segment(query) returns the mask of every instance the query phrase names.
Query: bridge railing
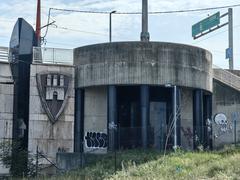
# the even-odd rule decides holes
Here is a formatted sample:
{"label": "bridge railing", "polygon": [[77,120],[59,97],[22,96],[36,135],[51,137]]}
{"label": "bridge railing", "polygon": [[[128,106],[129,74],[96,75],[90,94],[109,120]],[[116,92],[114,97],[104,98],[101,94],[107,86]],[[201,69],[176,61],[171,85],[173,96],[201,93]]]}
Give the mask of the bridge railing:
{"label": "bridge railing", "polygon": [[0,61],[8,61],[8,48],[6,47],[0,47]]}
{"label": "bridge railing", "polygon": [[73,49],[69,49],[53,48],[35,47],[33,47],[33,62],[54,63],[52,64],[63,64],[72,65],[73,63]]}

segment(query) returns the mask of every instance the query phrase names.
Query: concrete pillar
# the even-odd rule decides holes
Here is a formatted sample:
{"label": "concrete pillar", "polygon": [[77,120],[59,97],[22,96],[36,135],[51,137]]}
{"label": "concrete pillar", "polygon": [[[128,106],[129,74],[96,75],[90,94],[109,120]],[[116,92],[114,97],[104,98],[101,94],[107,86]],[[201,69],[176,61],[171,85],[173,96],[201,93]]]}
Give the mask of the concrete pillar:
{"label": "concrete pillar", "polygon": [[109,85],[108,88],[108,125],[109,143],[109,147],[108,147],[110,151],[113,151],[116,147],[116,137],[117,119],[117,101],[116,86],[114,85]]}
{"label": "concrete pillar", "polygon": [[150,38],[150,36],[148,30],[148,0],[142,0],[142,28],[141,37],[141,41],[143,41],[148,42]]}
{"label": "concrete pillar", "polygon": [[133,128],[137,125],[136,124],[137,118],[136,120],[137,116],[136,118],[137,110],[137,103],[136,102],[132,102],[130,105],[130,112],[131,116],[130,123],[130,127]]}
{"label": "concrete pillar", "polygon": [[83,152],[83,145],[84,127],[84,90],[79,88],[77,89],[75,89],[75,109],[74,126],[74,152]]}
{"label": "concrete pillar", "polygon": [[149,86],[147,85],[141,85],[140,93],[141,107],[141,116],[142,132],[142,146],[144,149],[147,148],[148,142],[148,131],[149,115]]}
{"label": "concrete pillar", "polygon": [[177,112],[177,124],[176,122],[177,130],[177,146],[181,146],[181,90],[178,86],[176,90],[177,91],[176,94]]}
{"label": "concrete pillar", "polygon": [[205,98],[205,106],[204,111],[205,117],[204,115],[205,125],[205,129],[204,127],[205,133],[204,138],[206,143],[204,144],[206,144],[205,148],[213,149],[212,148],[212,95],[206,95]]}
{"label": "concrete pillar", "polygon": [[194,148],[197,148],[197,146],[203,143],[204,132],[204,128],[203,111],[203,90],[199,89],[198,89],[194,91],[193,98],[193,120],[194,140]]}

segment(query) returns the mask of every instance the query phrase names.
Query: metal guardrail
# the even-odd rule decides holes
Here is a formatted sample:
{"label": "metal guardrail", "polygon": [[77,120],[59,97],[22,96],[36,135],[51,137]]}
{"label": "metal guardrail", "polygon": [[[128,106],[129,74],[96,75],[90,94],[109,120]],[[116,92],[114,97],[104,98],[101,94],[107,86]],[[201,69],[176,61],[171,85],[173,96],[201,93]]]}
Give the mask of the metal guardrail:
{"label": "metal guardrail", "polygon": [[8,61],[8,48],[6,47],[0,47],[0,61]]}
{"label": "metal guardrail", "polygon": [[240,91],[240,77],[230,72],[219,67],[215,65],[213,65],[213,78],[233,88],[238,91]]}
{"label": "metal guardrail", "polygon": [[56,64],[63,64],[72,65],[73,63],[73,49],[69,49],[53,48],[35,47],[33,47],[33,62],[51,63]]}

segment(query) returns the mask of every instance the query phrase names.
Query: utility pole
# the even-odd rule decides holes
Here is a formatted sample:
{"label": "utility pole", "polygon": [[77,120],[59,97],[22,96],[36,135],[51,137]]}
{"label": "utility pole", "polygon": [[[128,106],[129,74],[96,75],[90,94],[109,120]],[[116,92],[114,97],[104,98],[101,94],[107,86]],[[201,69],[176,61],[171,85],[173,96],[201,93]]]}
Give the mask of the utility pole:
{"label": "utility pole", "polygon": [[150,36],[148,30],[148,0],[142,0],[142,28],[141,37],[141,41],[148,42],[150,38]]}
{"label": "utility pole", "polygon": [[37,47],[40,47],[41,45],[41,0],[38,0],[37,3],[37,8],[36,23],[36,33],[35,31],[36,35],[37,43]]}
{"label": "utility pole", "polygon": [[[197,39],[205,35],[223,27],[224,26],[228,25],[228,38],[229,44],[227,49],[226,50],[226,59],[229,59],[229,69],[232,70],[234,69],[234,63],[233,58],[234,60],[233,53],[233,12],[232,8],[229,8],[227,13],[220,15],[220,12],[218,12],[209,17],[206,18],[197,23],[192,26],[192,35],[193,39]],[[220,19],[226,16],[227,16],[228,16],[228,22],[222,23],[220,23]]]}
{"label": "utility pole", "polygon": [[228,11],[228,28],[229,44],[229,49],[230,53],[229,60],[229,69],[232,70],[234,69],[233,58],[233,17],[232,8],[229,8]]}

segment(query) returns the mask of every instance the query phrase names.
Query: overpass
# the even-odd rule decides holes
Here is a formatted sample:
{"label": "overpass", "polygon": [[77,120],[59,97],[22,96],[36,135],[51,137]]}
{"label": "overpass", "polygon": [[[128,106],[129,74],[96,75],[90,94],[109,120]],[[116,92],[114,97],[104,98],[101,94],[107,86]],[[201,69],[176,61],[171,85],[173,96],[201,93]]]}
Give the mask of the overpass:
{"label": "overpass", "polygon": [[[39,49],[37,52],[36,48],[35,46],[33,51],[34,53],[34,61],[36,60],[38,56],[37,56],[39,52],[44,52],[43,55],[44,55],[43,60],[44,63],[52,63],[56,64],[61,63],[72,64],[72,59],[73,59],[72,55],[73,51],[69,49],[63,50],[65,49],[47,48],[40,48],[43,50],[39,51]],[[215,65],[213,65],[213,79],[218,81],[238,91],[240,91],[240,74],[239,72],[239,76],[227,70],[221,68]],[[6,47],[0,47],[0,61],[8,61],[8,48]],[[68,57],[66,62],[66,55],[71,58],[69,60]],[[52,57],[55,57],[55,61],[53,60],[54,58]],[[60,57],[63,56],[62,58]],[[65,61],[62,60],[64,59]],[[49,58],[50,56],[50,60]]]}

